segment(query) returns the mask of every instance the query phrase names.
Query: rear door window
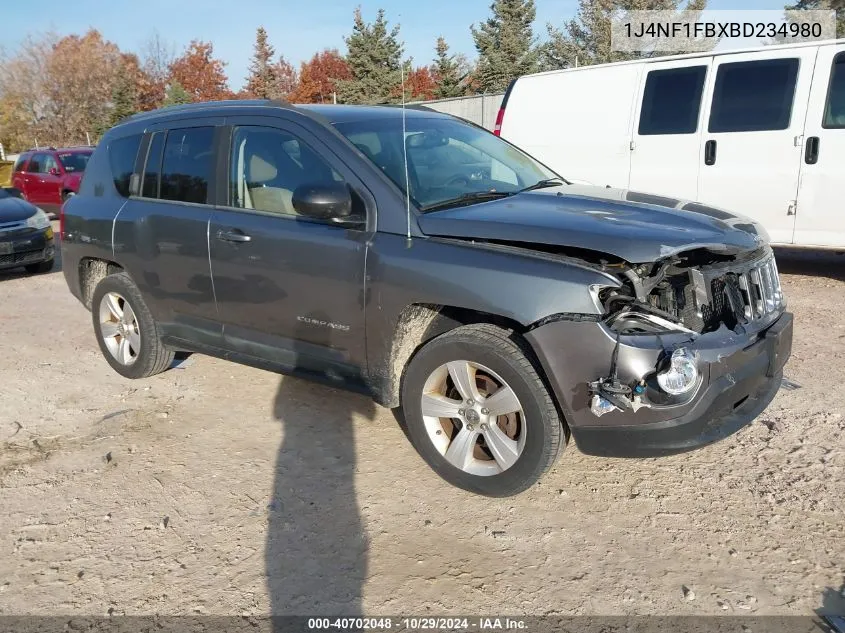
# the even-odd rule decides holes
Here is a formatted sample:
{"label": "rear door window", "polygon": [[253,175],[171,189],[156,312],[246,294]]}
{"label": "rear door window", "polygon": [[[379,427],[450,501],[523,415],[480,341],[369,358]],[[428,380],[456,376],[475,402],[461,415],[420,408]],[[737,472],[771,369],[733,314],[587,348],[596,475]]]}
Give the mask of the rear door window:
{"label": "rear door window", "polygon": [[840,129],[845,128],[845,52],[836,55],[833,62],[826,104],[824,114],[823,127],[827,129]]}
{"label": "rear door window", "polygon": [[799,66],[798,58],[788,58],[723,64],[718,68],[708,129],[710,133],[778,130],[783,130],[789,127]]}
{"label": "rear door window", "polygon": [[686,67],[652,71],[648,73],[644,91],[638,131],[639,135],[690,134],[697,131],[703,89],[707,70],[706,66]]}
{"label": "rear door window", "polygon": [[44,167],[46,156],[45,154],[37,154],[33,156],[28,165],[27,172],[30,173],[44,173]]}
{"label": "rear door window", "polygon": [[142,135],[138,134],[110,141],[108,149],[109,160],[115,188],[121,197],[128,197],[130,193],[130,182],[135,166]]}
{"label": "rear door window", "polygon": [[160,190],[160,199],[203,204],[207,204],[209,184],[214,163],[213,156],[213,145],[214,127],[199,127],[170,130],[167,135],[162,163]]}

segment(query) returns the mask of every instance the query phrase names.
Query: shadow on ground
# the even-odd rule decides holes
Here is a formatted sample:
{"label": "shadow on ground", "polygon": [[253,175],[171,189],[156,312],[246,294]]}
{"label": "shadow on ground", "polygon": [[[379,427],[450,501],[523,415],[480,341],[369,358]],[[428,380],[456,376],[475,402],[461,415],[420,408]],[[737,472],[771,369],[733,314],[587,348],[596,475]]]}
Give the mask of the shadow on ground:
{"label": "shadow on ground", "polygon": [[835,251],[830,251],[803,249],[775,248],[776,260],[779,273],[787,274],[826,277],[839,281],[845,281],[845,255]]}
{"label": "shadow on ground", "polygon": [[815,611],[819,615],[836,615],[845,617],[845,577],[842,584],[838,589],[831,587],[826,588],[822,595],[822,605]]}
{"label": "shadow on ground", "polygon": [[[348,616],[361,615],[362,586],[366,578],[368,543],[356,498],[355,481],[355,448],[353,422],[356,417],[373,419],[376,413],[374,404],[370,398],[329,388],[302,380],[286,377],[281,381],[274,404],[273,415],[283,426],[283,440],[279,450],[274,475],[274,488],[270,506],[266,554],[266,571],[273,616],[327,614]],[[280,623],[274,630],[282,631]]]}

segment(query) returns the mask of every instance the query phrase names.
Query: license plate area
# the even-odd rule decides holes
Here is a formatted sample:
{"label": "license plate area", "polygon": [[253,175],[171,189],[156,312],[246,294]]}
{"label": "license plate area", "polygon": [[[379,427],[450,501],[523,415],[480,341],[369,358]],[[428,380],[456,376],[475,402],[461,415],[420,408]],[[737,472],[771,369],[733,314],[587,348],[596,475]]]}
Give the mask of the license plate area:
{"label": "license plate area", "polygon": [[769,363],[767,372],[767,376],[771,377],[779,373],[783,368],[791,355],[793,332],[793,315],[790,313],[784,313],[778,321],[766,331],[764,339],[769,346]]}

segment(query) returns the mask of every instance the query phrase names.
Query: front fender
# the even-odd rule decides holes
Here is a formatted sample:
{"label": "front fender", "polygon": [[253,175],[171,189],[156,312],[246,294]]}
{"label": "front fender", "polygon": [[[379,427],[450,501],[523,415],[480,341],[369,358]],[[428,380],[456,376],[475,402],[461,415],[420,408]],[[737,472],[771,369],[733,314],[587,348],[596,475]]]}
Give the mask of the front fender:
{"label": "front fender", "polygon": [[[448,239],[414,239],[409,243],[404,236],[378,232],[371,242],[367,259],[366,320],[368,366],[374,381],[393,375],[397,369],[393,357],[394,338],[400,320],[409,305],[448,306],[497,316],[519,324],[525,329],[547,317],[563,313],[599,317],[599,311],[590,293],[590,285],[621,285],[616,278],[588,265],[522,249],[499,248],[480,243]],[[375,391],[393,391],[392,385]]]}

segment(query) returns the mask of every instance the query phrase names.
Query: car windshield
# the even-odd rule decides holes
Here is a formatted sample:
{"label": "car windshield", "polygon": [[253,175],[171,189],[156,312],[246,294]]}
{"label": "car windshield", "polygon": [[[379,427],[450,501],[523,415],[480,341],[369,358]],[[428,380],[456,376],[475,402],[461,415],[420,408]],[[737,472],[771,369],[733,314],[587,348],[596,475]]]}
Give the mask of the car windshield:
{"label": "car windshield", "polygon": [[411,116],[406,118],[407,166],[407,180],[402,142],[403,126],[401,117],[393,116],[378,119],[336,123],[335,127],[404,192],[406,179],[410,186],[410,198],[422,212],[463,205],[515,194],[523,190],[564,183],[563,179],[520,150],[487,131],[454,119]]}
{"label": "car windshield", "polygon": [[66,172],[72,173],[75,172],[83,172],[91,155],[89,152],[69,152],[67,153],[59,153],[59,158]]}

